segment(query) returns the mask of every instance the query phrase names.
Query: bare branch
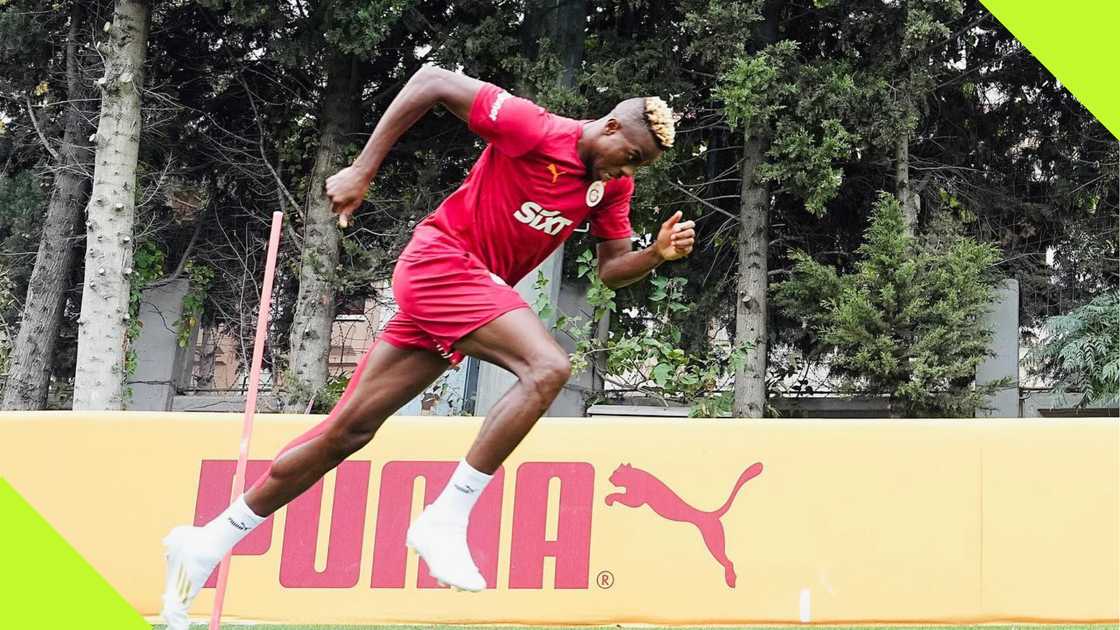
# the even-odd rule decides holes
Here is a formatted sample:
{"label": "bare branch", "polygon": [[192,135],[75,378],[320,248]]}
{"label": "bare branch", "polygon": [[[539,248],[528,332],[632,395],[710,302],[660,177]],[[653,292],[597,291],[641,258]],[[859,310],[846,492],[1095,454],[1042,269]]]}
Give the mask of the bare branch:
{"label": "bare branch", "polygon": [[173,161],[170,155],[160,173],[158,178],[147,197],[141,200],[137,207],[140,208],[146,207],[156,196],[159,192],[160,188],[170,169]]}
{"label": "bare branch", "polygon": [[737,216],[713,204],[689,191],[682,183],[670,181],[670,184],[679,191],[683,192],[691,198],[698,202],[715,211],[725,215],[733,219],[738,219]]}
{"label": "bare branch", "polygon": [[164,278],[149,284],[147,288],[155,288],[169,284],[177,279],[183,271],[195,244],[196,243],[202,228],[203,222],[198,220],[191,238],[176,268],[172,274]]}
{"label": "bare branch", "polygon": [[242,75],[238,73],[238,79],[242,86],[245,90],[254,114],[254,120],[258,128],[258,141],[257,143],[262,161],[272,175],[279,189],[284,195],[293,209],[298,209],[302,207],[294,198],[288,190],[277,172],[271,164],[266,155],[264,148],[263,140],[265,133],[260,121],[260,118],[252,91],[249,88]]}
{"label": "bare branch", "polygon": [[48,151],[55,163],[61,163],[61,159],[59,155],[50,145],[47,139],[43,133],[33,112],[33,107],[30,100],[30,97],[25,95],[25,102],[29,116],[38,135],[44,147]]}

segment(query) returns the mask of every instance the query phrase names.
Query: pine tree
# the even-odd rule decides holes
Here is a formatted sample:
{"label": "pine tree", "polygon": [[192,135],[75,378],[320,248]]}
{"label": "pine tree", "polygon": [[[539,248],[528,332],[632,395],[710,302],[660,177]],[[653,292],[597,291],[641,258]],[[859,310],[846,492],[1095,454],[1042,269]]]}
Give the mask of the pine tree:
{"label": "pine tree", "polygon": [[919,240],[908,234],[903,208],[895,196],[883,193],[873,210],[864,243],[856,250],[859,258],[852,273],[840,275],[801,252],[791,254],[796,263],[791,279],[775,286],[776,303],[791,316],[800,318],[818,334],[816,352],[829,356],[831,370],[852,394],[887,396],[892,417],[973,416],[987,395],[1007,385],[1001,382],[978,386],[974,384],[975,369],[987,354],[991,333],[982,322],[999,278],[993,271],[999,257],[996,248],[958,235],[948,239],[943,226],[938,237]]}

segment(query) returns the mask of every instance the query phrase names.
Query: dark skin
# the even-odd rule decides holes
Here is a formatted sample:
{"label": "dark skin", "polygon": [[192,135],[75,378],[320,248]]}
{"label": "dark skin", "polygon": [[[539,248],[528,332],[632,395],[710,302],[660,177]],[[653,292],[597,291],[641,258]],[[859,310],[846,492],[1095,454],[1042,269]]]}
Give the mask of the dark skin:
{"label": "dark skin", "polygon": [[[323,433],[279,455],[266,478],[245,494],[247,505],[258,515],[268,515],[301,494],[327,472],[369,442],[386,419],[432,383],[449,366],[446,360],[432,351],[399,348],[378,342],[351,398]],[[567,355],[530,309],[519,309],[502,315],[460,340],[454,349],[500,366],[518,376],[515,385],[492,407],[465,459],[476,470],[492,474],[518,445],[555,398],[571,374]],[[465,121],[482,82],[467,76],[428,66],[415,74],[391,103],[356,161],[327,180],[326,191],[343,226],[361,203],[390,148],[416,121],[438,104]],[[641,117],[641,100],[624,101],[608,115],[585,124],[577,150],[586,167],[589,181],[634,175],[634,170],[655,160],[662,153]],[[615,289],[638,281],[664,262],[690,254],[695,240],[693,221],[682,222],[679,211],[663,224],[654,244],[634,252],[630,238],[604,241],[598,245],[599,275],[605,284]]]}

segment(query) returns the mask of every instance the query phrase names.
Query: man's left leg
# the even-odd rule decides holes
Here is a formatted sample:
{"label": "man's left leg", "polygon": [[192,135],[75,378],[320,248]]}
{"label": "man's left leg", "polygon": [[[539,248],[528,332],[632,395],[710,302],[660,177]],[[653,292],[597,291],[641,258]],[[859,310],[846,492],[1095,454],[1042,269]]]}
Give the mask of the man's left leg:
{"label": "man's left leg", "polygon": [[567,381],[570,374],[568,355],[554,340],[538,317],[529,308],[520,308],[506,313],[477,329],[455,344],[458,351],[501,366],[516,375],[518,380],[490,410],[474,443],[442,492],[409,529],[408,544],[422,556],[436,579],[464,590],[477,591],[485,588],[485,582],[472,559],[467,545],[466,532],[471,510],[493,474],[544,413]]}
{"label": "man's left leg", "polygon": [[[421,392],[447,368],[448,362],[438,354],[423,348],[397,346],[387,339],[395,324],[391,323],[389,327],[365,354],[357,366],[343,395],[324,421],[291,442],[275,459],[266,475],[218,516],[202,527],[177,527],[164,539],[167,562],[162,614],[169,630],[185,630],[189,625],[188,611],[192,602],[222,557],[265,518],[303,492],[347,457],[369,442],[383,422],[400,407]],[[408,325],[397,325],[397,332]]]}

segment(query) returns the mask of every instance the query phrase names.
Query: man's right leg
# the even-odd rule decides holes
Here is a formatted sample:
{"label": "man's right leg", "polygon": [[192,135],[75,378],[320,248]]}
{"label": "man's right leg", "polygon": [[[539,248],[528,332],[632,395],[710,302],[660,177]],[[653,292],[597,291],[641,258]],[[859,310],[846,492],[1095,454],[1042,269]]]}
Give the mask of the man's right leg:
{"label": "man's right leg", "polygon": [[359,363],[342,398],[324,421],[287,445],[275,459],[268,473],[223,513],[203,527],[177,527],[165,540],[168,558],[168,572],[163,599],[163,615],[169,630],[179,630],[188,628],[187,609],[216,565],[233,546],[269,515],[301,494],[346,458],[368,443],[385,420],[434,381],[449,365],[446,359],[430,350],[400,348],[384,342],[376,342]]}

